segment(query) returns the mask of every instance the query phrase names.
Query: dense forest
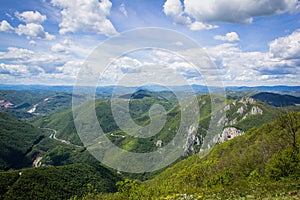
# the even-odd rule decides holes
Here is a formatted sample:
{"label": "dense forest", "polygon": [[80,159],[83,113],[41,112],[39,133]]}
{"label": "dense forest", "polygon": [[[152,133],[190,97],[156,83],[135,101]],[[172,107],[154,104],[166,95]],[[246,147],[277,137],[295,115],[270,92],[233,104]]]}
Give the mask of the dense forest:
{"label": "dense forest", "polygon": [[[238,92],[231,92],[224,105],[216,111],[212,110],[212,98],[206,94],[201,94],[197,96],[198,105],[200,110],[199,127],[192,135],[188,135],[183,154],[174,164],[157,171],[146,173],[125,173],[105,166],[93,157],[81,141],[76,131],[71,105],[71,95],[67,93],[38,91],[38,93],[30,92],[26,94],[21,91],[1,91],[1,98],[15,106],[7,108],[2,107],[0,113],[0,199],[148,199],[293,199],[299,199],[300,187],[300,108],[297,103],[298,98],[287,95],[268,93],[247,94]],[[139,90],[131,95],[121,95],[116,102],[129,101],[130,115],[135,123],[141,126],[150,125],[149,109],[156,104],[162,105],[166,111],[166,123],[159,133],[149,138],[136,138],[123,132],[115,122],[111,109],[111,98],[98,98],[95,102],[97,118],[108,138],[116,145],[128,151],[137,152],[150,152],[159,149],[156,141],[162,141],[162,146],[170,142],[179,126],[182,113],[181,106],[187,105],[189,101],[180,106],[172,91],[154,92],[144,90]],[[207,149],[201,149],[202,140],[209,134],[209,125],[215,117],[221,129],[211,137],[217,144]],[[115,155],[116,160],[123,155]],[[286,102],[285,106],[279,102]],[[216,117],[221,113],[221,117]]]}

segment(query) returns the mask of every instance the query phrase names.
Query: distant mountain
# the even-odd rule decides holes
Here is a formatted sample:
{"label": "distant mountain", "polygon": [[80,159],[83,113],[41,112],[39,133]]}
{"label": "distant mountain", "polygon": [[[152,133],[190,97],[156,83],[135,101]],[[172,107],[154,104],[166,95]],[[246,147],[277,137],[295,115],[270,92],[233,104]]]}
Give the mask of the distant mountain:
{"label": "distant mountain", "polygon": [[230,87],[226,87],[226,93],[230,96],[241,95],[238,93],[243,93],[247,95],[253,95],[260,92],[268,92],[282,94],[287,94],[300,97],[300,86],[255,86],[251,87],[243,86],[228,86]]}
{"label": "distant mountain", "polygon": [[32,91],[10,90],[0,90],[0,110],[7,112],[20,119],[28,121],[34,119],[37,115],[41,115],[50,114],[63,111],[72,107],[72,94],[63,92],[41,91]]}
{"label": "distant mountain", "polygon": [[[107,95],[108,97],[114,92],[118,91],[118,95],[124,95],[137,90],[149,90],[154,92],[165,91],[169,91],[171,90],[179,92],[183,92],[187,91],[191,89],[198,94],[206,94],[213,91],[217,91],[221,89],[225,88],[227,92],[273,92],[287,94],[295,94],[300,95],[300,86],[286,86],[282,85],[274,86],[254,86],[250,87],[246,86],[227,86],[221,87],[217,86],[213,86],[207,87],[209,86],[201,85],[194,84],[192,85],[172,86],[150,85],[133,87],[116,85],[106,86],[98,86],[96,89],[96,94],[101,95]],[[44,91],[53,92],[61,92],[72,93],[75,86],[58,86],[36,85],[10,85],[0,84],[0,90],[10,90],[25,91],[46,92]],[[86,90],[92,90],[95,88],[86,86],[82,86],[81,89]]]}
{"label": "distant mountain", "polygon": [[300,97],[297,97],[289,95],[284,95],[267,92],[263,92],[256,94],[252,96],[255,99],[257,99],[264,102],[277,107],[291,106],[300,105]]}

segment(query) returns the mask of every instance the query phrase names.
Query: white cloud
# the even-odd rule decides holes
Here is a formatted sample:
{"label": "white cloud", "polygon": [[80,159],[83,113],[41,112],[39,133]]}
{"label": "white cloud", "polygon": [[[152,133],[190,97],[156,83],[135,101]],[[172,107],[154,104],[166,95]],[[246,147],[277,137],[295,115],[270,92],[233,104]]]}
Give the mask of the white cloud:
{"label": "white cloud", "polygon": [[31,23],[39,24],[43,22],[47,19],[46,16],[41,14],[37,11],[26,11],[22,13],[16,12],[15,15],[18,19],[28,24]]}
{"label": "white cloud", "polygon": [[31,50],[12,47],[8,47],[7,51],[0,52],[0,76],[1,80],[6,80],[7,83],[24,83],[51,84],[55,83],[60,84],[72,84],[76,77],[76,75],[82,65],[82,61],[75,58],[71,56],[59,53],[37,51],[35,52]]}
{"label": "white cloud", "polygon": [[125,5],[126,4],[122,3],[119,8],[119,10],[124,16],[128,17],[128,15],[127,11],[125,7]]}
{"label": "white cloud", "polygon": [[235,32],[231,32],[227,33],[225,36],[219,35],[217,35],[213,38],[216,40],[226,41],[231,42],[236,42],[240,40],[238,34]]}
{"label": "white cloud", "polygon": [[0,52],[0,59],[7,60],[15,60],[13,61],[20,60],[25,60],[23,61],[30,59],[34,54],[34,52],[30,50],[26,49],[13,47],[9,47],[7,52]]}
{"label": "white cloud", "polygon": [[32,37],[37,37],[37,38],[50,40],[55,39],[55,36],[50,34],[49,33],[44,31],[44,29],[42,25],[33,23],[28,23],[30,24],[22,25],[24,24],[19,24],[17,28],[15,30],[18,35],[24,35]]}
{"label": "white cloud", "polygon": [[290,35],[276,39],[273,41],[269,43],[270,51],[270,52],[274,58],[275,57],[285,59],[300,59],[300,29],[298,29]]}
{"label": "white cloud", "polygon": [[269,52],[243,52],[237,44],[228,43],[206,48],[209,55],[219,68],[220,73],[224,79],[224,81],[231,85],[242,85],[255,84],[259,85],[268,84],[284,84],[288,83],[290,84],[299,85],[300,75],[300,50],[299,48],[300,40],[299,30],[285,37],[282,37],[274,40],[269,43]]}
{"label": "white cloud", "polygon": [[66,51],[66,47],[59,43],[55,44],[51,47],[52,52],[53,51],[56,52],[65,52]]}
{"label": "white cloud", "polygon": [[36,66],[30,66],[20,65],[8,64],[0,63],[0,75],[6,74],[5,75],[15,76],[19,78],[22,77],[29,77],[33,75],[36,75],[43,72],[44,71],[40,68]]}
{"label": "white cloud", "polygon": [[216,28],[213,24],[212,26],[211,23],[216,22],[243,23],[251,23],[255,17],[283,14],[284,13],[294,13],[299,12],[300,8],[298,0],[259,0],[255,1],[251,0],[242,0],[244,1],[236,0],[184,0],[183,6],[180,0],[167,0],[164,5],[164,11],[166,15],[172,17],[175,23],[184,22],[188,21],[188,23],[181,23],[186,24],[193,30],[198,30]]}
{"label": "white cloud", "polygon": [[168,16],[172,17],[175,23],[178,24],[191,24],[191,21],[189,17],[185,16],[184,17],[184,12],[182,10],[182,4],[180,0],[167,0],[163,6],[164,13]]}
{"label": "white cloud", "polygon": [[194,22],[189,25],[189,28],[194,31],[203,30],[208,30],[218,28],[218,26],[204,23],[197,21]]}
{"label": "white cloud", "polygon": [[9,64],[16,65],[37,66],[38,66],[43,69],[47,73],[51,73],[55,72],[57,67],[61,66],[69,60],[70,60],[70,57],[68,57],[62,54],[55,53],[41,52],[39,51],[35,52],[31,50],[13,47],[9,47],[6,51],[0,52],[0,60],[4,60]]}
{"label": "white cloud", "polygon": [[5,20],[4,20],[0,22],[0,32],[7,32],[12,31],[15,29]]}
{"label": "white cloud", "polygon": [[52,4],[62,9],[61,13],[62,19],[61,23],[59,24],[60,28],[60,34],[65,34],[69,32],[85,31],[86,32],[94,32],[99,34],[103,34],[107,36],[111,36],[117,34],[117,32],[111,22],[107,17],[110,15],[110,11],[112,4],[109,0],[104,0],[99,3],[98,0],[75,0],[71,1],[67,0],[52,0]]}
{"label": "white cloud", "polygon": [[36,42],[34,40],[30,40],[29,43],[30,45],[35,46],[36,46]]}
{"label": "white cloud", "polygon": [[[25,25],[23,24],[19,24],[18,26],[14,28],[5,20],[3,20],[0,24],[0,31],[4,31],[8,32],[9,31],[13,31],[20,36],[23,35],[27,36],[27,39],[30,40],[32,36],[33,37],[37,37],[35,38],[50,40],[55,39],[55,36],[50,34],[44,30],[44,27],[40,24],[46,20],[46,16],[45,15],[41,15],[38,11],[27,11],[22,13],[16,12],[15,11],[15,16],[20,20],[26,23]],[[31,42],[30,43],[31,45],[35,45],[35,43]]]}

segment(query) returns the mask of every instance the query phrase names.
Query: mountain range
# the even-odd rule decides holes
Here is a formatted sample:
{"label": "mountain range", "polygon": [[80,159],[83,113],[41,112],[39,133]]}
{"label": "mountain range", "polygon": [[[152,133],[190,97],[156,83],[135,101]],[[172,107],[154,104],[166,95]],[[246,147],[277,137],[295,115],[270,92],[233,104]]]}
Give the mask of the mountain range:
{"label": "mountain range", "polygon": [[[37,198],[42,198],[45,194],[53,199],[83,198],[88,199],[183,199],[188,197],[192,199],[236,198],[245,197],[254,199],[264,197],[287,196],[296,189],[300,187],[297,183],[300,172],[300,158],[295,151],[298,146],[300,120],[299,113],[299,97],[283,94],[284,92],[295,93],[290,87],[279,87],[280,93],[263,92],[259,93],[241,89],[235,89],[227,92],[228,96],[225,102],[221,104],[214,103],[222,100],[222,97],[205,94],[198,94],[196,100],[199,110],[199,118],[195,129],[187,129],[185,135],[182,148],[182,156],[172,165],[152,173],[131,174],[109,169],[94,158],[83,144],[78,135],[75,127],[71,101],[73,96],[68,92],[40,90],[0,90],[0,100],[10,106],[2,106],[0,113],[0,135],[1,139],[0,166],[0,199],[12,199],[16,198],[29,199],[33,195]],[[191,102],[187,97],[181,105],[174,92],[157,88],[153,91],[146,88],[138,88],[133,94],[125,93],[114,99],[107,95],[99,95],[94,103],[98,121],[107,137],[116,145],[128,151],[143,153],[158,150],[171,141],[179,127],[184,110]],[[156,117],[150,118],[149,111],[151,107],[158,104],[162,106],[166,112],[166,122],[161,130],[156,134],[148,138],[137,138],[121,130],[115,121],[111,108],[112,101],[117,104],[119,110],[126,110],[123,103],[128,102],[130,116],[136,124],[142,127],[149,125]],[[116,154],[114,159],[121,159],[122,154]],[[280,187],[281,191],[275,191],[275,187]],[[286,169],[284,163],[290,164]],[[74,109],[85,109],[80,106]],[[218,105],[216,109],[212,107]]]}

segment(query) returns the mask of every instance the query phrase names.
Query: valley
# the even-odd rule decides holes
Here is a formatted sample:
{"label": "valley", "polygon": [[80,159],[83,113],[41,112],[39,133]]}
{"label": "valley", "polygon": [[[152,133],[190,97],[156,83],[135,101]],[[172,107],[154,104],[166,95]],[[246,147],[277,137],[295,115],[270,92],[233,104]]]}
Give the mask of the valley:
{"label": "valley", "polygon": [[[17,197],[24,199],[33,194],[38,198],[48,195],[54,199],[186,199],[213,199],[217,198],[236,199],[244,197],[248,199],[267,198],[271,199],[277,196],[288,199],[295,199],[299,198],[300,156],[299,152],[300,114],[299,97],[277,93],[235,91],[228,92],[226,102],[216,109],[212,109],[212,100],[211,96],[205,93],[197,93],[197,103],[199,107],[199,118],[196,125],[190,126],[185,130],[181,156],[177,161],[169,166],[157,171],[134,174],[124,172],[109,168],[93,157],[78,135],[74,122],[77,117],[73,115],[72,106],[72,94],[67,92],[51,91],[33,91],[1,90],[0,95],[3,105],[14,105],[1,107],[0,116],[0,135],[1,139],[0,164],[0,199],[13,199]],[[112,99],[107,95],[98,94],[94,104],[98,121],[106,137],[115,145],[127,151],[138,153],[158,151],[171,143],[179,128],[183,111],[172,91],[154,91],[143,89],[137,89],[132,95],[120,94],[116,101],[119,110],[124,110],[123,102],[128,102],[130,115],[134,123],[142,127],[149,125],[154,118],[150,118],[149,111],[152,106],[158,104],[162,106],[166,112],[166,122],[156,135],[145,138],[139,138],[127,133],[119,127],[115,121],[111,106]],[[120,160],[123,154],[115,154],[113,159]],[[186,109],[191,101],[187,98],[183,105]],[[221,97],[215,96],[213,101],[218,101]],[[80,110],[84,108],[79,107],[74,109]],[[132,133],[139,130],[132,129]],[[21,189],[26,184],[26,189]],[[296,191],[295,195],[289,194]]]}

